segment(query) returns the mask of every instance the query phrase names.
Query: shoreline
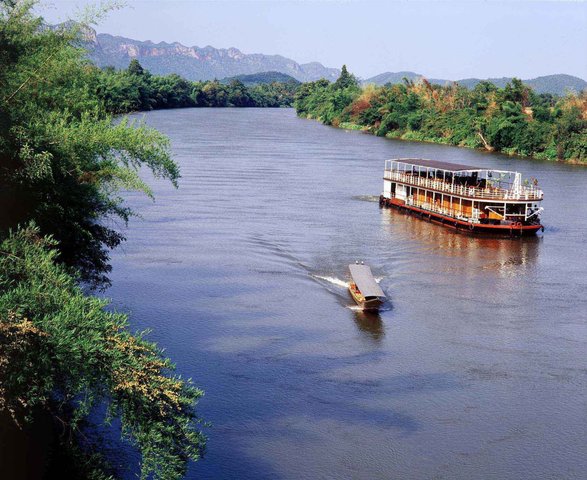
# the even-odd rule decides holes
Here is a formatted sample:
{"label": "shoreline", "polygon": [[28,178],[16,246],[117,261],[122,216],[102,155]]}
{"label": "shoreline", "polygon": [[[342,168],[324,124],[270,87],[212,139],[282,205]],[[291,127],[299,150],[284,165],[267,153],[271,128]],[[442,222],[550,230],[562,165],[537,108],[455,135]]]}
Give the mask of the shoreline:
{"label": "shoreline", "polygon": [[[406,142],[423,143],[448,146],[473,150],[490,154],[499,154],[511,157],[516,157],[522,159],[528,159],[534,161],[543,161],[551,163],[556,163],[583,167],[587,167],[587,161],[585,162],[575,159],[562,160],[536,157],[534,156],[527,156],[514,153],[510,153],[503,151],[489,151],[483,148],[477,148],[438,141],[430,140],[407,139],[400,136],[391,135],[389,131],[385,136],[381,137],[393,140],[397,140]],[[326,126],[349,131],[358,131],[369,135],[378,136],[371,131],[371,127],[361,125],[349,122],[341,122],[338,126],[332,124]],[[306,117],[297,115],[298,117],[316,121],[326,125],[318,119],[310,116]]]}

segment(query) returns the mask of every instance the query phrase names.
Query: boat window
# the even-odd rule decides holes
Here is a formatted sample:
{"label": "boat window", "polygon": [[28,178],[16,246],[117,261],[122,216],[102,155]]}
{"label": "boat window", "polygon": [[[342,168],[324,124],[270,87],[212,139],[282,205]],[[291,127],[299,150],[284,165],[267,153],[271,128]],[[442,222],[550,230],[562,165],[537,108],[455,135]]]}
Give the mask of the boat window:
{"label": "boat window", "polygon": [[509,214],[518,214],[522,215],[524,214],[526,205],[524,204],[507,204],[506,213]]}

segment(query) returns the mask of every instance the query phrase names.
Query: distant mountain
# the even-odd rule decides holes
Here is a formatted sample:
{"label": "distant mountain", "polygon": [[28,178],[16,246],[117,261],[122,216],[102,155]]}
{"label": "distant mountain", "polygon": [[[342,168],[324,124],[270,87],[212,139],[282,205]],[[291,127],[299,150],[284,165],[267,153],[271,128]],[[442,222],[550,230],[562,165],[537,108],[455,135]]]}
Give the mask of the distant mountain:
{"label": "distant mountain", "polygon": [[220,80],[221,83],[229,83],[234,80],[238,80],[247,86],[277,82],[286,83],[295,83],[299,84],[300,82],[292,76],[279,72],[271,71],[273,72],[265,72],[250,74],[237,75],[232,77],[228,77]]}
{"label": "distant mountain", "polygon": [[341,71],[334,68],[328,68],[317,62],[301,64],[280,55],[246,54],[235,48],[219,49],[209,46],[201,48],[196,46],[188,47],[176,42],[172,43],[133,40],[128,38],[106,34],[98,34],[90,29],[85,35],[86,45],[91,60],[100,67],[111,66],[118,68],[126,68],[131,60],[136,58],[143,66],[153,73],[161,75],[176,73],[190,80],[207,80],[225,78],[245,74],[252,74],[272,71],[286,74],[300,81],[311,81],[323,78],[335,81]]}
{"label": "distant mountain", "polygon": [[[534,89],[538,93],[549,93],[559,95],[563,95],[569,90],[579,92],[587,88],[587,82],[580,78],[564,74],[553,75],[538,77],[533,79],[523,80],[523,83]],[[406,71],[407,72],[386,72],[370,78],[363,81],[363,84],[370,84],[383,85],[387,83],[397,84],[402,82],[404,78],[414,81],[418,81],[425,77],[418,73]],[[455,82],[470,89],[484,80],[475,78],[470,78],[466,79],[458,80]],[[491,78],[486,80],[500,87],[504,87],[507,83],[512,81],[512,77],[505,77],[501,78]],[[426,78],[431,83],[443,85],[454,83],[450,80]]]}
{"label": "distant mountain", "polygon": [[[91,28],[85,32],[85,46],[88,50],[90,59],[100,67],[111,66],[118,68],[126,68],[131,60],[136,58],[146,68],[153,73],[161,75],[176,73],[190,80],[228,79],[255,74],[284,74],[302,82],[312,81],[324,78],[334,82],[340,74],[340,69],[326,67],[317,62],[301,64],[280,55],[246,54],[235,48],[219,49],[209,46],[201,48],[196,46],[188,47],[177,42],[173,43],[142,41],[106,34],[98,34]],[[578,92],[587,88],[587,82],[580,78],[563,74],[556,74],[522,81],[539,93],[548,93],[563,95],[568,89]],[[363,84],[375,84],[379,85],[401,83],[404,77],[416,82],[425,77],[415,72],[403,71],[401,72],[386,72],[364,80]],[[468,88],[472,88],[483,80],[475,78],[466,78],[455,82]],[[487,79],[501,88],[513,79],[508,77]],[[444,85],[454,82],[451,80],[427,78],[432,83]],[[267,82],[252,80],[248,80],[250,84]]]}
{"label": "distant mountain", "polygon": [[[587,88],[587,82],[580,78],[564,74],[543,76],[532,79],[523,80],[523,83],[532,88],[538,93],[549,93],[559,95],[564,95],[568,90],[579,92]],[[503,87],[508,83],[512,81],[512,78],[506,77],[500,78],[491,78],[487,80],[499,87]],[[473,78],[456,81],[461,85],[472,88],[483,80]]]}
{"label": "distant mountain", "polygon": [[399,72],[386,72],[367,79],[362,82],[365,84],[384,85],[389,83],[394,84],[402,83],[404,78],[406,78],[409,80],[416,81],[422,78],[422,75],[409,71],[403,71]]}

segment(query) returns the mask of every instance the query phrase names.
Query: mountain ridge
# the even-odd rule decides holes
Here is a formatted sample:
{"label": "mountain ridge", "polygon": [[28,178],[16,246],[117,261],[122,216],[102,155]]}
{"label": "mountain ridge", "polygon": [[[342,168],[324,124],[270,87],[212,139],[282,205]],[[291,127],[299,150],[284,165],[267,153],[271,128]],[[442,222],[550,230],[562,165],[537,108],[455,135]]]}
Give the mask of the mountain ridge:
{"label": "mountain ridge", "polygon": [[208,45],[204,47],[186,46],[178,42],[153,42],[149,40],[143,41],[102,33],[97,33],[91,28],[84,35],[89,58],[100,67],[112,66],[119,69],[126,68],[132,59],[136,59],[152,73],[161,75],[176,73],[190,80],[207,80],[274,71],[287,74],[300,81],[310,81],[326,78],[334,81],[339,75],[339,69],[326,67],[317,61],[301,64],[281,55],[267,55],[258,53],[246,54],[234,47],[219,49]]}
{"label": "mountain ridge", "polygon": [[[443,85],[454,83],[464,86],[470,89],[474,88],[477,84],[483,81],[489,81],[498,87],[502,88],[508,83],[512,81],[513,77],[490,78],[486,79],[472,78],[468,78],[454,81],[452,80],[428,78],[415,72],[407,71],[400,72],[385,72],[362,81],[363,84],[368,84],[383,85],[387,83],[402,83],[404,77],[412,81],[419,81],[424,78],[431,83]],[[548,93],[560,95],[564,95],[568,90],[579,92],[587,89],[587,82],[581,78],[566,74],[554,74],[522,80],[524,84],[532,88],[538,93]]]}
{"label": "mountain ridge", "polygon": [[247,86],[251,86],[260,84],[275,83],[273,82],[285,83],[300,84],[300,81],[291,76],[281,72],[271,71],[269,72],[263,72],[252,74],[242,74],[231,77],[227,77],[220,80],[220,83],[228,84],[232,81],[239,81]]}
{"label": "mountain ridge", "polygon": [[[143,66],[154,74],[163,75],[175,73],[189,80],[229,79],[234,77],[275,72],[288,75],[301,82],[313,81],[324,78],[333,82],[341,74],[339,69],[326,67],[318,62],[310,62],[302,64],[278,54],[268,55],[259,53],[247,54],[235,47],[225,48],[186,46],[178,42],[154,42],[150,40],[143,41],[104,33],[98,33],[89,27],[84,33],[85,43],[90,60],[100,67],[112,66],[121,69],[126,68],[132,59],[137,59]],[[488,81],[501,88],[511,81],[513,77],[491,78],[487,79],[471,78],[455,80],[429,78],[412,71],[385,72],[362,81],[363,84],[383,85],[387,83],[401,83],[404,77],[415,82],[425,78],[431,83],[445,85],[454,83],[473,89],[480,81]],[[523,80],[523,83],[531,87],[538,93],[547,93],[563,95],[569,90],[579,92],[587,88],[587,82],[581,78],[566,74],[554,74]]]}

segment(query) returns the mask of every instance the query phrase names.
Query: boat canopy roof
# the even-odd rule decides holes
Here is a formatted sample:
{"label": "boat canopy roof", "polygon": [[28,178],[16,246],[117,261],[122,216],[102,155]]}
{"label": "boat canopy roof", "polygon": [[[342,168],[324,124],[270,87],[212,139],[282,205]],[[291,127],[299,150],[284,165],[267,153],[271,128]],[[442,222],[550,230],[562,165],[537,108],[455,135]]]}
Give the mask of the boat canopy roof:
{"label": "boat canopy roof", "polygon": [[353,280],[359,290],[364,297],[385,297],[384,293],[373,277],[370,267],[366,265],[350,264],[349,269]]}
{"label": "boat canopy roof", "polygon": [[424,159],[406,158],[390,160],[393,162],[402,163],[408,165],[419,166],[427,168],[443,170],[455,172],[468,171],[468,172],[475,171],[486,171],[491,169],[486,168],[455,163],[454,163]]}

